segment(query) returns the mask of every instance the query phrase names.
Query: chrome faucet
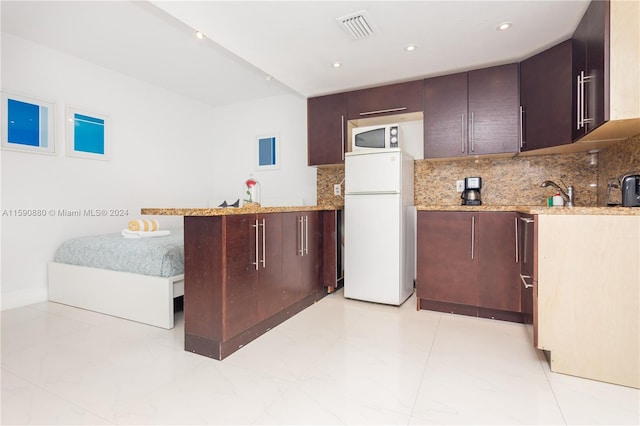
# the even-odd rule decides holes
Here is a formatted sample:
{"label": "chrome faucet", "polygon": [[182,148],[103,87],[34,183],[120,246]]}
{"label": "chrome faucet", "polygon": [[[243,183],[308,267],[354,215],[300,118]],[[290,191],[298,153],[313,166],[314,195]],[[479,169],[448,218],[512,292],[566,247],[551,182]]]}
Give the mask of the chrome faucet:
{"label": "chrome faucet", "polygon": [[567,186],[566,191],[557,184],[555,182],[547,180],[547,181],[542,182],[541,187],[546,187],[551,186],[557,189],[564,202],[567,207],[574,207],[574,190],[573,186]]}

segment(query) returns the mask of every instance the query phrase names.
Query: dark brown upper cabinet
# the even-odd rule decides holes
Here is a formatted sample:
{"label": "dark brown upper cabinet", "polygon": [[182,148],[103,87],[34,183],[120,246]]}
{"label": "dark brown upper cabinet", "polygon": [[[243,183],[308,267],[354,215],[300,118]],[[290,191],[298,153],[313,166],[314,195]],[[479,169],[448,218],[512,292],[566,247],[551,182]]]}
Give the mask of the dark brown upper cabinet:
{"label": "dark brown upper cabinet", "polygon": [[347,93],[339,93],[338,94],[309,98],[307,102],[308,157],[308,165],[312,166],[338,164],[344,163],[344,155],[347,144]]}
{"label": "dark brown upper cabinet", "polygon": [[568,144],[573,141],[572,130],[572,107],[573,103],[572,64],[572,41],[570,39],[520,62],[521,139],[520,144],[520,151],[528,151]]}
{"label": "dark brown upper cabinet", "polygon": [[573,140],[577,140],[602,124],[609,119],[609,80],[607,59],[609,47],[609,16],[610,6],[609,1],[593,0],[589,6],[573,35],[573,76],[572,81],[573,85],[572,130]]}
{"label": "dark brown upper cabinet", "polygon": [[418,112],[422,112],[423,108],[422,99],[422,80],[412,81],[353,91],[347,93],[347,116],[349,120],[355,120],[376,117]]}
{"label": "dark brown upper cabinet", "polygon": [[462,73],[426,79],[424,83],[424,158],[442,158],[489,154],[516,153],[519,147],[519,65],[515,63]]}

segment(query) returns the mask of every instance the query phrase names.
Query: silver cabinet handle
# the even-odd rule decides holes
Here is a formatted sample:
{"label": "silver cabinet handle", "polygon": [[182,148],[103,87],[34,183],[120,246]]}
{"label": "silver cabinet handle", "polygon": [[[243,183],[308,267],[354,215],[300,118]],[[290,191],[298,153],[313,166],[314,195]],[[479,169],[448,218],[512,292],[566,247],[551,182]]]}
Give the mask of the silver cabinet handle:
{"label": "silver cabinet handle", "polygon": [[303,246],[304,235],[303,226],[303,219],[301,215],[298,219],[299,229],[299,234],[300,236],[298,240],[299,246],[298,250],[297,250],[300,255],[302,256],[304,255]]}
{"label": "silver cabinet handle", "polygon": [[584,127],[584,71],[580,71],[580,77],[577,78],[580,83],[580,121],[578,124],[578,129],[580,129]]}
{"label": "silver cabinet handle", "polygon": [[305,229],[305,231],[304,236],[305,234],[304,243],[304,253],[307,254],[308,254],[308,216],[305,216],[304,219]]}
{"label": "silver cabinet handle", "polygon": [[527,263],[527,248],[528,230],[528,226],[527,228],[526,224],[533,223],[536,221],[535,220],[530,218],[522,217],[518,218],[523,222],[525,223],[525,225],[523,231],[523,246],[522,259],[522,263]]}
{"label": "silver cabinet handle", "polygon": [[341,115],[341,130],[342,150],[342,160],[345,160],[345,154],[346,150],[345,143],[345,129],[344,127],[345,123],[344,119],[344,115]]}
{"label": "silver cabinet handle", "polygon": [[525,289],[534,287],[533,286],[533,284],[528,284],[526,281],[526,279],[530,279],[533,277],[526,275],[524,275],[520,274],[520,277],[524,286]]}
{"label": "silver cabinet handle", "polygon": [[518,220],[517,216],[514,220],[515,226],[515,263],[519,263],[519,251],[518,228]]}
{"label": "silver cabinet handle", "polygon": [[474,114],[475,113],[471,112],[471,113],[470,135],[471,151],[472,152],[474,152],[475,151],[474,146]]}
{"label": "silver cabinet handle", "polygon": [[359,113],[360,116],[364,116],[378,114],[392,112],[396,112],[403,111],[407,109],[407,107],[396,107],[398,108],[393,108],[380,110],[364,112]]}
{"label": "silver cabinet handle", "polygon": [[585,87],[585,84],[592,80],[593,76],[585,75],[584,71],[581,71],[579,76],[577,76],[577,131],[593,121],[594,120],[586,117]]}
{"label": "silver cabinet handle", "polygon": [[265,268],[266,266],[266,254],[265,249],[266,245],[265,218],[263,218],[262,221],[262,261],[261,259],[262,267]]}
{"label": "silver cabinet handle", "polygon": [[474,250],[475,230],[475,216],[472,216],[471,238],[471,259],[474,260]]}
{"label": "silver cabinet handle", "polygon": [[577,76],[576,87],[576,121],[577,125],[575,129],[580,130],[581,126],[581,95],[580,91],[581,87],[581,80],[580,75]]}
{"label": "silver cabinet handle", "polygon": [[254,265],[255,265],[255,269],[258,270],[259,268],[259,241],[258,220],[256,219],[254,224],[250,226],[255,227],[255,262],[250,263]]}
{"label": "silver cabinet handle", "polygon": [[461,114],[461,153],[465,153],[465,147],[464,128],[464,114],[465,113]]}
{"label": "silver cabinet handle", "polygon": [[524,135],[524,119],[525,111],[523,106],[521,104],[520,109],[520,148],[524,148],[523,147],[526,143]]}

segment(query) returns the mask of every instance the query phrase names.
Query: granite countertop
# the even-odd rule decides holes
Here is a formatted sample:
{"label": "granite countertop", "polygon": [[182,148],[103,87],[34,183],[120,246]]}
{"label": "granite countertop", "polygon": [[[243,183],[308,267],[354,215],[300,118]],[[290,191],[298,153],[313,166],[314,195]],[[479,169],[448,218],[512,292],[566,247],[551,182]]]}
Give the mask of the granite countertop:
{"label": "granite countertop", "polygon": [[438,205],[424,206],[416,206],[417,211],[462,211],[473,212],[477,211],[498,212],[502,211],[511,212],[516,212],[529,214],[552,215],[617,215],[640,216],[640,208],[620,207],[558,207],[536,206],[491,206],[487,205],[475,206],[452,205],[446,206]]}
{"label": "granite countertop", "polygon": [[160,215],[183,216],[220,216],[244,214],[271,213],[309,211],[316,211],[337,210],[342,207],[328,206],[289,206],[285,207],[250,207],[235,208],[231,207],[223,208],[141,208],[141,215]]}

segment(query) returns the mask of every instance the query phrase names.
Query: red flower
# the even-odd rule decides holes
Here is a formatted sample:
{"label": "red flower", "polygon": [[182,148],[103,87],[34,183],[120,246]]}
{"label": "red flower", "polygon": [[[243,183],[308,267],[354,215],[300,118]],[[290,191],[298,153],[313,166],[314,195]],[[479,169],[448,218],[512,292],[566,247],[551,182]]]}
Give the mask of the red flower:
{"label": "red flower", "polygon": [[246,186],[249,188],[251,188],[256,185],[257,182],[253,179],[251,178],[246,181]]}

